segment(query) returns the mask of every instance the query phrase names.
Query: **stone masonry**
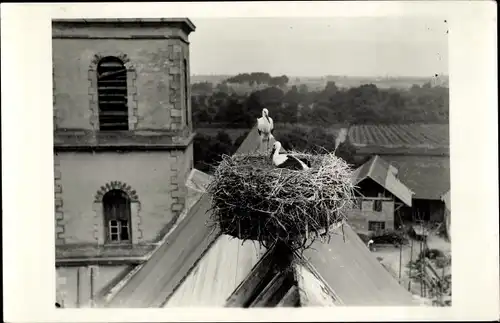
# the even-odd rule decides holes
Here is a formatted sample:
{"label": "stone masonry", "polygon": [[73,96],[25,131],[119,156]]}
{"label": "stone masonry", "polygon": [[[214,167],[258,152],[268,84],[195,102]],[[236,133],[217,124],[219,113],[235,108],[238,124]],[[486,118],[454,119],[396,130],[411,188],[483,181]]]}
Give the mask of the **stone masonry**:
{"label": "stone masonry", "polygon": [[[185,181],[192,166],[192,128],[190,120],[189,79],[189,43],[188,38],[190,26],[188,22],[181,26],[177,21],[170,25],[164,21],[156,23],[122,22],[97,22],[93,27],[91,19],[79,22],[53,23],[52,36],[54,127],[56,138],[63,138],[55,143],[55,206],[57,255],[58,259],[77,257],[123,257],[142,256],[174,225],[185,207],[187,191]],[[115,56],[123,62],[127,71],[127,83],[129,132],[107,134],[99,129],[99,113],[97,85],[97,64],[104,56]],[[132,246],[122,247],[108,245],[105,238],[106,228],[103,220],[102,195],[108,188],[125,184],[131,189],[126,192],[131,196],[131,232]],[[86,140],[75,140],[75,136],[81,136]],[[156,147],[150,150],[147,145]]]}
{"label": "stone masonry", "polygon": [[181,79],[181,65],[183,56],[182,55],[182,47],[176,44],[174,45],[168,45],[169,58],[168,58],[170,67],[168,73],[169,73],[170,95],[170,115],[171,119],[170,126],[171,130],[179,130],[183,128],[182,121],[182,112]]}
{"label": "stone masonry", "polygon": [[56,245],[65,244],[65,228],[64,223],[63,202],[62,181],[61,183],[62,175],[60,168],[60,164],[59,157],[57,154],[54,154],[54,180],[55,208],[55,233]]}

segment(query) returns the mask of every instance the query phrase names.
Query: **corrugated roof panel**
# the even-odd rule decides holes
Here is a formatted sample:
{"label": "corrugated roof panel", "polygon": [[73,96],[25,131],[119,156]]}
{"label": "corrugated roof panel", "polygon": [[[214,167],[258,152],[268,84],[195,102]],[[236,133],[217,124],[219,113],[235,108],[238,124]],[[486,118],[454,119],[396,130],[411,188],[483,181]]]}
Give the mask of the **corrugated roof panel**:
{"label": "corrugated roof panel", "polygon": [[178,289],[173,294],[164,307],[203,306],[209,306],[224,307],[227,299],[232,293],[251,271],[265,251],[265,249],[252,241],[243,241],[226,235],[221,235],[210,249]]}
{"label": "corrugated roof panel", "polygon": [[382,266],[349,225],[344,224],[345,243],[340,228],[338,234],[332,236],[329,243],[324,243],[318,240],[308,249],[304,251],[303,256],[309,262],[344,305],[351,306],[415,306],[411,293],[405,290]]}

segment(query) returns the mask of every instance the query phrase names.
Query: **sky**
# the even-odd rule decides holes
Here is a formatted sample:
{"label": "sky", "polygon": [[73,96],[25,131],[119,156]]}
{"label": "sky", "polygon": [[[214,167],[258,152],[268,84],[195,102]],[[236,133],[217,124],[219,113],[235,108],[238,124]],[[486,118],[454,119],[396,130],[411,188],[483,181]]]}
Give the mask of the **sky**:
{"label": "sky", "polygon": [[207,18],[199,19],[191,16],[191,20],[196,26],[196,30],[190,34],[191,74],[224,74],[234,75],[239,73],[266,72],[272,75],[307,76],[341,75],[350,76],[415,76],[430,77],[436,74],[441,75],[448,75],[448,50],[447,23],[442,19],[377,17],[283,18]]}

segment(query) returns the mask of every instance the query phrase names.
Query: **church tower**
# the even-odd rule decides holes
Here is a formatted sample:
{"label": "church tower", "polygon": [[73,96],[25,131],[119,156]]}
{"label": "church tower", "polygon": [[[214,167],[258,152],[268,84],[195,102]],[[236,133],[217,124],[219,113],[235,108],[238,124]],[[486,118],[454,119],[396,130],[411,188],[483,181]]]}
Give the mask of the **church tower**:
{"label": "church tower", "polygon": [[162,238],[176,222],[185,205],[186,192],[185,181],[193,165],[193,133],[190,102],[189,35],[196,28],[189,19],[172,18],[168,19],[98,19],[54,20],[52,26],[53,48],[54,175],[55,183],[55,233],[58,299],[66,307],[88,307],[109,286],[126,275],[138,264],[143,262]]}

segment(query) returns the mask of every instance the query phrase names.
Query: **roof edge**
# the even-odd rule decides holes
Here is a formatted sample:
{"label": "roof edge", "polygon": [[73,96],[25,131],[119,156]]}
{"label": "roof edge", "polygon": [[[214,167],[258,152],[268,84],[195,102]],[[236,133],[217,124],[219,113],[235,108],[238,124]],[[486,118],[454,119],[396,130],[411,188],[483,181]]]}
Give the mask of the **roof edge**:
{"label": "roof edge", "polygon": [[154,24],[183,23],[188,29],[190,33],[196,30],[196,27],[192,21],[188,18],[91,18],[69,19],[55,18],[57,19],[52,19],[52,23],[61,24],[67,23],[70,24],[104,24],[108,23],[113,24],[119,23],[128,24]]}

